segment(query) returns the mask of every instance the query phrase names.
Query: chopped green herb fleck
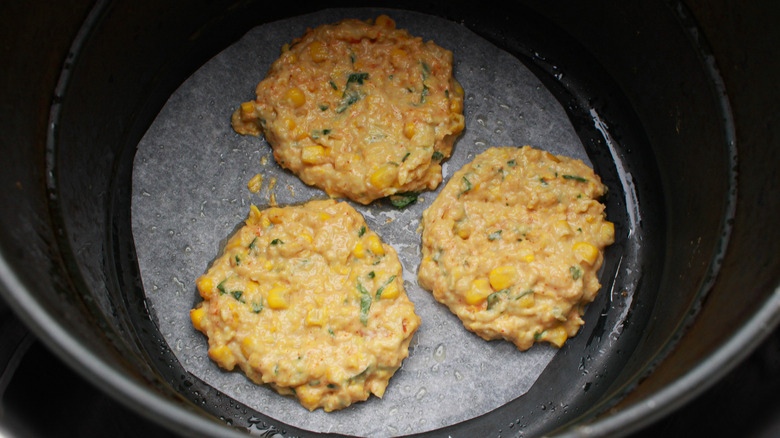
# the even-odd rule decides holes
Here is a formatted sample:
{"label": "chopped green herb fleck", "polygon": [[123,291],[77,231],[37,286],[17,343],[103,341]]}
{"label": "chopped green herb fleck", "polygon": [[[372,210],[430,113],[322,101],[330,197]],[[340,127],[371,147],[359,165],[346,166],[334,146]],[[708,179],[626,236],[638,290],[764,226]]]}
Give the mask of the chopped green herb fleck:
{"label": "chopped green herb fleck", "polygon": [[507,162],[507,165],[510,167],[515,167],[517,165],[515,161],[516,160],[511,160]]}
{"label": "chopped green herb fleck", "polygon": [[356,375],[349,378],[348,380],[351,381],[358,379],[365,378],[370,368],[370,365],[363,370],[363,371]]}
{"label": "chopped green herb fleck", "polygon": [[582,232],[582,228],[578,228],[577,230],[578,232]]}
{"label": "chopped green herb fleck", "polygon": [[569,269],[573,280],[578,280],[582,275],[582,269],[578,266],[571,266]]}
{"label": "chopped green herb fleck", "polygon": [[528,289],[520,294],[514,299],[517,300],[518,300],[523,297],[530,294],[532,294],[535,292],[531,289]]}
{"label": "chopped green herb fleck", "polygon": [[449,98],[449,90],[447,89],[445,89],[445,97],[448,98]]}
{"label": "chopped green herb fleck", "polygon": [[338,88],[336,84],[332,81],[329,81],[330,86],[335,90],[338,90]]}
{"label": "chopped green herb fleck", "polygon": [[361,237],[365,234],[366,230],[366,228],[365,226],[361,226],[360,230],[359,228],[358,236]]}
{"label": "chopped green herb fleck", "polygon": [[465,188],[461,193],[462,194],[467,192],[471,190],[472,188],[472,184],[465,176],[461,178],[464,184]]}
{"label": "chopped green herb fleck", "polygon": [[375,273],[374,271],[370,271],[367,275],[369,279],[371,279],[375,278]]}
{"label": "chopped green herb fleck", "polygon": [[507,289],[503,289],[499,291],[495,292],[491,294],[487,297],[487,310],[491,310],[500,300],[501,295],[506,295],[510,289],[508,287]]}
{"label": "chopped green herb fleck", "polygon": [[585,182],[589,181],[587,179],[580,176],[574,175],[568,175],[564,174],[563,177],[565,179],[574,180],[580,182]]}
{"label": "chopped green herb fleck", "polygon": [[337,113],[341,113],[345,111],[348,107],[360,100],[363,96],[363,94],[356,90],[351,90],[351,89],[347,91],[346,90],[342,98],[341,102],[339,106],[336,110]]}
{"label": "chopped green herb fleck", "polygon": [[241,259],[239,256],[240,255],[235,255],[234,260],[235,258],[236,265],[240,265]]}
{"label": "chopped green herb fleck", "polygon": [[311,134],[311,138],[317,140],[315,139],[319,139],[322,136],[330,134],[331,130],[329,129],[324,129],[322,130],[313,130]]}
{"label": "chopped green herb fleck", "polygon": [[541,340],[544,334],[545,332],[546,334],[546,330],[542,332],[536,332],[534,335],[534,340],[538,341]]}
{"label": "chopped green herb fleck", "polygon": [[540,177],[539,179],[540,183],[544,186],[547,186],[548,184],[545,178],[544,177]]}
{"label": "chopped green herb fleck", "polygon": [[429,88],[427,85],[423,84],[423,88],[421,93],[420,104],[421,104],[425,103],[426,99],[426,95],[427,97],[429,94]]}
{"label": "chopped green herb fleck", "polygon": [[440,161],[441,160],[445,157],[444,156],[441,152],[437,151],[434,151],[431,158],[434,160]]}
{"label": "chopped green herb fleck", "polygon": [[277,238],[277,239],[272,240],[270,244],[273,245],[283,244],[285,243],[281,240]]}
{"label": "chopped green herb fleck", "polygon": [[225,294],[226,292],[226,291],[224,286],[229,277],[227,277],[217,285],[217,288],[220,292],[220,294]]}
{"label": "chopped green herb fleck", "polygon": [[248,247],[250,250],[254,250],[255,248],[255,244],[258,238],[259,237],[255,237],[252,241],[248,246]]}
{"label": "chopped green herb fleck", "polygon": [[491,241],[493,241],[501,238],[501,234],[503,230],[498,230],[493,232],[488,235],[488,239]]}
{"label": "chopped green herb fleck", "polygon": [[356,56],[355,54],[351,52],[350,55],[350,59],[352,64],[354,64],[356,60]]}
{"label": "chopped green herb fleck", "polygon": [[389,198],[392,205],[397,208],[403,208],[407,206],[416,201],[418,197],[418,193],[412,192],[399,193],[401,194],[391,195]]}
{"label": "chopped green herb fleck", "polygon": [[401,161],[401,162],[405,162],[408,157],[410,156],[411,152],[407,152],[403,157]]}
{"label": "chopped green herb fleck", "polygon": [[243,291],[237,290],[233,290],[235,291],[231,291],[231,295],[238,301],[243,302],[241,299],[242,294],[243,296]]}
{"label": "chopped green herb fleck", "polygon": [[387,286],[395,280],[396,276],[397,275],[393,275],[381,286],[377,289],[376,294],[376,299],[380,299],[381,295],[381,294],[385,288]]}
{"label": "chopped green herb fleck", "polygon": [[348,78],[346,86],[349,87],[349,83],[350,84],[355,82],[362,86],[364,81],[368,79],[369,75],[367,72],[361,72],[359,73],[351,73]]}
{"label": "chopped green herb fleck", "polygon": [[422,61],[421,62],[422,72],[423,76],[423,80],[427,79],[427,78],[430,74],[430,68],[426,62]]}
{"label": "chopped green herb fleck", "polygon": [[321,111],[326,111],[329,107],[329,105],[325,104],[320,104],[319,107]]}
{"label": "chopped green herb fleck", "polygon": [[328,330],[328,332],[331,336],[335,336],[335,335],[334,331],[330,328],[328,328],[327,332]]}
{"label": "chopped green herb fleck", "polygon": [[264,307],[261,300],[261,302],[257,303],[258,302],[252,302],[251,305],[251,309],[253,313],[260,313],[263,309]]}
{"label": "chopped green herb fleck", "polygon": [[370,293],[365,289],[359,281],[357,284],[357,289],[360,294],[360,320],[363,325],[367,327],[367,322],[370,308],[372,301]]}
{"label": "chopped green herb fleck", "polygon": [[394,161],[389,161],[388,164],[392,165],[397,167],[401,165],[400,164]]}
{"label": "chopped green herb fleck", "polygon": [[330,389],[335,389],[337,386],[334,384],[330,383],[326,386]]}

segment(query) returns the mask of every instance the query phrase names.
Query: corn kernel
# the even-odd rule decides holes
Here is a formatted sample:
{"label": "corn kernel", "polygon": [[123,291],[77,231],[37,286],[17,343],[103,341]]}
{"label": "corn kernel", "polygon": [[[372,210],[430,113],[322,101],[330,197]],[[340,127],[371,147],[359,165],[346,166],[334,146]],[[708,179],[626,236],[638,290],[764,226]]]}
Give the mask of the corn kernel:
{"label": "corn kernel", "polygon": [[273,269],[273,265],[272,261],[268,260],[267,260],[264,265],[264,268],[268,271],[269,271]]}
{"label": "corn kernel", "polygon": [[311,243],[313,242],[313,238],[310,234],[306,233],[302,233],[301,236],[304,239],[308,242]]}
{"label": "corn kernel", "polygon": [[357,352],[357,353],[350,355],[347,361],[348,366],[354,369],[359,369],[363,367],[367,359],[365,353]]}
{"label": "corn kernel", "polygon": [[385,15],[381,15],[376,18],[375,23],[376,26],[387,28],[387,29],[391,29],[395,28],[395,22],[389,16]]}
{"label": "corn kernel", "polygon": [[230,250],[241,247],[245,246],[244,242],[239,238],[232,238],[228,243],[225,248],[226,250]]}
{"label": "corn kernel", "polygon": [[462,99],[456,98],[457,99],[452,99],[450,103],[450,111],[454,113],[461,113],[463,109],[463,104]]}
{"label": "corn kernel", "polygon": [[376,255],[381,255],[379,256],[385,255],[385,252],[381,242],[378,236],[374,234],[367,237],[368,246],[372,253]]}
{"label": "corn kernel", "polygon": [[396,281],[393,281],[387,285],[382,291],[380,297],[383,299],[393,299],[398,297],[400,293],[400,290],[397,285]]}
{"label": "corn kernel", "polygon": [[205,316],[205,309],[202,307],[190,310],[190,316],[193,326],[199,331],[203,332],[205,328],[204,326]]}
{"label": "corn kernel", "polygon": [[267,210],[267,215],[270,221],[275,224],[279,224],[283,222],[282,214],[282,210],[281,209],[276,207],[272,207]]}
{"label": "corn kernel", "polygon": [[557,347],[561,347],[568,338],[568,335],[565,330],[561,325],[556,327],[548,330],[544,337],[544,339]]}
{"label": "corn kernel", "polygon": [[396,67],[401,67],[403,64],[407,56],[407,54],[404,50],[399,48],[396,48],[391,51],[390,56],[390,60],[392,65]]}
{"label": "corn kernel", "polygon": [[499,291],[508,288],[515,283],[517,271],[513,266],[505,265],[506,266],[501,266],[494,269],[489,273],[489,281],[494,290]]}
{"label": "corn kernel", "polygon": [[271,221],[267,216],[263,216],[260,222],[261,226],[266,228],[271,226],[272,225]]}
{"label": "corn kernel", "polygon": [[363,245],[361,241],[358,241],[355,245],[352,251],[356,258],[361,258],[365,257],[365,250]]}
{"label": "corn kernel", "polygon": [[302,149],[301,158],[302,161],[307,164],[316,164],[320,162],[324,156],[324,147],[317,145],[313,146],[307,146]]}
{"label": "corn kernel", "polygon": [[311,411],[318,407],[318,403],[320,399],[318,392],[315,388],[308,385],[309,384],[306,384],[295,387],[295,394],[299,401],[303,406]]}
{"label": "corn kernel", "polygon": [[285,295],[286,295],[286,289],[278,286],[271,289],[269,293],[267,301],[270,308],[276,310],[286,309],[289,305]]}
{"label": "corn kernel", "polygon": [[255,110],[254,104],[250,101],[251,102],[245,102],[241,103],[241,110],[243,115],[245,116],[249,116],[254,114]]}
{"label": "corn kernel", "polygon": [[251,335],[246,337],[242,340],[240,345],[241,351],[245,358],[249,358],[253,352],[257,350],[260,344],[259,340],[254,336]]}
{"label": "corn kernel", "polygon": [[579,242],[574,244],[572,248],[578,258],[592,265],[597,259],[598,255],[598,249],[593,245],[587,242]]}
{"label": "corn kernel", "polygon": [[305,95],[302,90],[296,87],[294,87],[287,90],[285,94],[285,98],[294,108],[298,108],[302,106],[306,101]]}
{"label": "corn kernel", "polygon": [[250,208],[250,212],[245,222],[249,225],[253,225],[258,223],[261,216],[261,212],[259,210],[255,205],[251,205]]}
{"label": "corn kernel", "polygon": [[204,299],[208,299],[214,296],[214,287],[213,280],[209,277],[205,276],[201,276],[196,280],[196,284],[200,294]]}
{"label": "corn kernel", "polygon": [[567,236],[572,234],[572,232],[571,228],[566,220],[560,220],[555,223],[554,227],[557,234],[563,236]]}
{"label": "corn kernel", "polygon": [[215,348],[210,348],[208,352],[210,358],[216,362],[221,366],[226,369],[230,370],[234,368],[235,362],[235,358],[231,350],[227,346],[223,345]]}
{"label": "corn kernel", "polygon": [[331,216],[329,214],[322,212],[318,215],[320,215],[321,220],[326,221],[324,220],[328,220]]}
{"label": "corn kernel", "polygon": [[259,293],[260,289],[260,285],[257,282],[253,281],[249,281],[247,285],[246,284],[244,293],[245,292],[247,296],[255,296]]}
{"label": "corn kernel", "polygon": [[371,184],[376,188],[383,189],[391,186],[396,179],[397,173],[397,167],[390,164],[385,164],[378,169],[371,175],[370,180]]}
{"label": "corn kernel", "polygon": [[461,96],[465,95],[464,94],[464,90],[462,86],[457,80],[453,79],[454,84],[453,91],[457,94]]}
{"label": "corn kernel", "polygon": [[315,308],[309,310],[307,314],[306,321],[307,325],[318,326],[323,326],[325,321],[325,310],[321,308]]}
{"label": "corn kernel", "polygon": [[606,244],[610,244],[614,242],[614,223],[607,221],[602,224],[599,233],[602,241]]}
{"label": "corn kernel", "polygon": [[406,138],[411,139],[413,138],[416,131],[416,127],[414,123],[409,122],[404,125],[403,132]]}
{"label": "corn kernel", "polygon": [[468,239],[470,236],[471,231],[469,227],[465,226],[464,222],[456,222],[453,227],[455,232],[460,238],[464,239]]}
{"label": "corn kernel", "polygon": [[309,53],[313,61],[318,63],[323,61],[328,58],[328,50],[322,42],[318,41],[313,41],[308,47]]}
{"label": "corn kernel", "polygon": [[528,263],[533,262],[535,259],[535,257],[533,253],[532,252],[522,256],[522,260],[523,260]]}
{"label": "corn kernel", "polygon": [[484,278],[478,278],[472,283],[471,287],[467,292],[465,298],[467,304],[474,305],[482,302],[493,292],[489,284],[488,279]]}
{"label": "corn kernel", "polygon": [[524,295],[517,300],[518,304],[521,308],[528,308],[532,307],[535,303],[535,296],[533,292],[531,292]]}
{"label": "corn kernel", "polygon": [[293,119],[289,118],[285,118],[282,120],[283,128],[285,129],[289,131],[290,131],[294,130],[297,126],[297,124]]}

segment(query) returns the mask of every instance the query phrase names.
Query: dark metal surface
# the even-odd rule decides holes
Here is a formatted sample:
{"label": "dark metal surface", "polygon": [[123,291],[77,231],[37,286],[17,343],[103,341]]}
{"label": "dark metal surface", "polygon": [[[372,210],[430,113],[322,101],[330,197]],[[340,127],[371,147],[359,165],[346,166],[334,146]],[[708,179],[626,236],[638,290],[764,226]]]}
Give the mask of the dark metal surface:
{"label": "dark metal surface", "polygon": [[[584,5],[574,1],[555,11],[547,2],[529,2],[530,6],[568,32],[539,41],[539,47],[563,50],[573,38],[582,57],[595,59],[591,69],[563,71],[583,91],[609,98],[590,103],[615,116],[607,120],[617,133],[640,133],[626,152],[639,154],[637,171],[653,172],[658,163],[662,184],[646,188],[648,196],[664,196],[667,212],[649,232],[669,232],[662,249],[649,258],[657,267],[640,279],[646,292],[632,310],[632,322],[620,341],[630,348],[616,348],[611,360],[594,361],[591,385],[570,384],[565,373],[550,371],[529,396],[496,414],[458,428],[457,434],[477,433],[488,428],[514,434],[522,428],[516,411],[536,417],[528,431],[538,433],[605,410],[626,388],[639,387],[604,417],[619,431],[642,423],[620,414],[634,408],[647,419],[674,406],[674,399],[662,407],[652,405],[654,395],[671,386],[681,399],[719,377],[770,331],[776,321],[777,309],[764,310],[778,285],[780,228],[774,226],[778,212],[778,162],[777,53],[776,6],[765,1],[736,6],[736,2],[691,2],[711,46],[713,57],[697,52],[699,35],[677,3],[646,2],[632,4],[605,1]],[[89,17],[90,3],[3,5],[0,13],[5,68],[0,71],[2,153],[13,164],[0,174],[0,243],[2,294],[25,322],[73,369],[146,416],[192,433],[215,431],[220,422],[212,417],[240,418],[242,409],[179,375],[163,344],[148,341],[159,337],[153,325],[137,319],[145,310],[134,272],[121,267],[134,263],[128,244],[128,211],[122,208],[133,147],[171,91],[194,69],[256,22],[285,16],[289,11],[281,4],[276,8],[206,1],[183,4],[149,2],[142,8],[122,2],[100,4]],[[528,28],[517,27],[518,16],[456,4],[442,13],[480,31],[483,36],[518,54],[518,37],[539,38],[528,30],[547,22],[531,19]],[[720,91],[707,73],[715,61],[734,110],[739,168],[731,168]],[[734,195],[729,174],[735,170],[741,175],[735,219],[725,224]],[[553,364],[574,370],[584,355],[572,347]],[[547,401],[571,398],[579,401],[569,411],[548,409]],[[720,255],[724,228],[734,230],[728,252]],[[665,353],[669,357],[647,379],[636,381]],[[700,296],[721,264],[718,280],[702,304]],[[725,344],[738,327],[747,327],[738,343]],[[436,5],[416,2],[414,9],[441,12]],[[56,85],[62,66],[71,80]],[[680,330],[699,312],[686,337]],[[624,118],[624,102],[638,114]],[[85,18],[96,23],[76,34]],[[577,63],[577,54],[560,60]],[[645,134],[653,152],[641,144]]]}

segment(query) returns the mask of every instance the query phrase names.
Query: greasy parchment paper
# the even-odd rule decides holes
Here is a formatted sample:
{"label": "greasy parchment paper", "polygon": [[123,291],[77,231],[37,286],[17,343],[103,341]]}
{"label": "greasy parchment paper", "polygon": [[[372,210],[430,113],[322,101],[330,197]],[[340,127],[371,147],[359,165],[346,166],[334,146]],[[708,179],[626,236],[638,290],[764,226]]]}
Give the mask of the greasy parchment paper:
{"label": "greasy parchment paper", "polygon": [[[489,146],[530,145],[556,153],[577,157],[589,163],[580,142],[559,103],[519,61],[457,23],[422,14],[395,10],[359,9],[331,9],[257,27],[201,67],[170,98],[138,146],[133,173],[132,225],[140,270],[149,310],[167,343],[187,371],[227,395],[271,417],[303,429],[357,435],[384,436],[421,432],[460,422],[488,412],[527,392],[557,351],[548,345],[538,345],[523,353],[506,341],[487,342],[465,330],[458,319],[417,285],[416,276],[420,258],[420,235],[418,228],[423,210],[430,205],[438,191],[423,193],[419,201],[400,211],[380,200],[368,206],[353,204],[377,233],[397,250],[404,268],[404,285],[423,321],[402,368],[393,376],[383,399],[373,398],[333,413],[307,411],[294,400],[251,382],[240,372],[224,372],[207,357],[207,339],[192,327],[188,312],[200,300],[194,281],[219,254],[226,238],[242,224],[252,204],[267,207],[272,192],[281,206],[326,197],[322,191],[307,186],[275,163],[265,139],[235,134],[230,125],[231,113],[240,103],[254,98],[254,88],[265,75],[283,45],[302,35],[306,28],[347,18],[369,18],[385,12],[397,21],[397,26],[454,52],[454,74],[466,90],[465,106],[466,128],[444,166],[444,183],[457,169]],[[263,189],[254,195],[247,190],[247,182],[257,173],[264,175]],[[268,182],[275,177],[277,183],[271,189]]]}

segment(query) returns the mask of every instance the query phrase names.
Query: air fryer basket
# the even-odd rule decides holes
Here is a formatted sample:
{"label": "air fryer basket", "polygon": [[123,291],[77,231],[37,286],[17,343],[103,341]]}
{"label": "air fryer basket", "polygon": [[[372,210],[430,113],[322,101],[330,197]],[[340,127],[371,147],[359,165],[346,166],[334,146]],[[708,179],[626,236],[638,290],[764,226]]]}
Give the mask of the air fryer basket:
{"label": "air fryer basket", "polygon": [[[688,6],[677,2],[623,2],[519,2],[510,9],[455,2],[442,9],[437,3],[397,2],[386,6],[440,16],[465,26],[522,61],[561,102],[590,158],[612,190],[607,209],[627,212],[614,221],[621,239],[604,269],[615,280],[589,308],[585,329],[559,352],[528,393],[483,416],[427,433],[431,436],[537,435],[547,433],[601,435],[625,433],[668,411],[733,365],[776,324],[779,313],[777,244],[779,232],[771,220],[777,209],[776,139],[766,117],[774,90],[755,91],[771,77],[732,68],[743,56],[728,37],[752,41],[728,21],[729,3],[691,4],[713,44],[705,38]],[[3,175],[0,251],[4,298],[50,347],[77,369],[133,408],[186,435],[239,435],[244,428],[278,431],[298,436],[311,434],[263,415],[261,407],[243,406],[184,371],[163,339],[147,309],[133,242],[130,214],[133,159],[138,143],[170,95],[193,71],[256,25],[321,9],[323,5],[252,2],[141,2],[85,2],[64,8],[58,22],[26,14],[7,28],[20,30],[8,47],[26,49],[11,52],[3,90],[17,106],[3,108],[3,154],[13,163]],[[46,43],[28,37],[31,29],[47,36]],[[746,11],[748,18],[758,20],[760,13]]]}

